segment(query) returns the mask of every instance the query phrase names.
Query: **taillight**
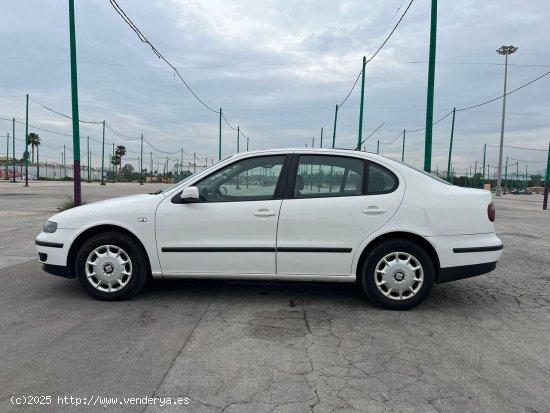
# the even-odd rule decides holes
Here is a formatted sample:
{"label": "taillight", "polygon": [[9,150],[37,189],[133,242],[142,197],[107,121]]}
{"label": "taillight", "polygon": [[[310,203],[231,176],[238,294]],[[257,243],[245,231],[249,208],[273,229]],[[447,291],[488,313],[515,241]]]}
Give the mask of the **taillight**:
{"label": "taillight", "polygon": [[495,220],[496,214],[495,206],[493,202],[492,202],[488,205],[487,209],[488,219],[492,222],[496,221]]}

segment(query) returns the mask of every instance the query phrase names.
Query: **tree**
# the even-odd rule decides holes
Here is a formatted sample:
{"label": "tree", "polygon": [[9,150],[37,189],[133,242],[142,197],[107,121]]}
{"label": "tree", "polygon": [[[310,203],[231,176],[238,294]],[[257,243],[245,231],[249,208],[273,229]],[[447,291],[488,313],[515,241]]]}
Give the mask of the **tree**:
{"label": "tree", "polygon": [[35,145],[37,148],[40,144],[40,138],[38,134],[34,133],[29,133],[28,138],[28,144],[31,145],[31,164],[34,163],[34,151]]}
{"label": "tree", "polygon": [[115,154],[116,161],[115,165],[118,165],[119,167],[119,175],[121,172],[122,159],[126,154],[126,149],[124,146],[120,145],[116,147]]}
{"label": "tree", "polygon": [[131,181],[133,177],[134,167],[130,164],[125,164],[121,169],[121,176],[123,180],[129,180]]}

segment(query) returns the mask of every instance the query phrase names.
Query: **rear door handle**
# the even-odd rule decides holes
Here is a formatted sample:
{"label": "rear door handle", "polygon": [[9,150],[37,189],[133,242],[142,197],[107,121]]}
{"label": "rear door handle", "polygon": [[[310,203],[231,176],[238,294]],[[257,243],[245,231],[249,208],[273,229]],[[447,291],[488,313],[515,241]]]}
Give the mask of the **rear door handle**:
{"label": "rear door handle", "polygon": [[386,211],[385,209],[377,207],[378,206],[369,206],[361,212],[370,215],[376,215],[385,213]]}
{"label": "rear door handle", "polygon": [[276,214],[276,212],[270,210],[264,209],[260,209],[254,213],[255,216],[260,217],[264,217],[275,216]]}

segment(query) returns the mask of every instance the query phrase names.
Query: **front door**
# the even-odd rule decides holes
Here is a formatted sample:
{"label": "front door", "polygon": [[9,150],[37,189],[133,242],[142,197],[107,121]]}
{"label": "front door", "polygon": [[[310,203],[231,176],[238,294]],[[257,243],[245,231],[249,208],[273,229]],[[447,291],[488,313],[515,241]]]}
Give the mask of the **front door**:
{"label": "front door", "polygon": [[282,199],[282,172],[285,161],[285,155],[272,155],[241,159],[211,174],[193,185],[199,188],[200,202],[181,203],[179,194],[162,202],[157,210],[156,219],[157,247],[163,275],[238,274],[274,274],[276,270],[275,253],[277,225]]}
{"label": "front door", "polygon": [[358,246],[367,236],[387,222],[398,209],[404,194],[404,185],[400,185],[396,174],[381,165],[352,156],[318,155],[299,155],[294,182],[294,190],[287,192],[281,208],[277,241],[277,274],[326,275],[350,275],[352,260]]}

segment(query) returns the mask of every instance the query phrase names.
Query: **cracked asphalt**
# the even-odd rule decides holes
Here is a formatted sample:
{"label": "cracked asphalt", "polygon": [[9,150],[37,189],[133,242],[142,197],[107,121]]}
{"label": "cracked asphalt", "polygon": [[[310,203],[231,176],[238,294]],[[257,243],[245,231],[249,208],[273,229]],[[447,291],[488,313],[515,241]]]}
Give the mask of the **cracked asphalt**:
{"label": "cracked asphalt", "polygon": [[[385,311],[371,305],[354,285],[204,281],[188,280],[152,283],[145,292],[127,302],[108,303],[91,300],[76,282],[43,274],[35,257],[33,241],[45,219],[52,214],[63,193],[71,192],[67,184],[32,183],[29,189],[17,184],[0,183],[0,332],[0,411],[219,412],[549,412],[550,404],[550,212],[541,210],[542,196],[509,196],[497,200],[497,233],[505,243],[504,254],[496,270],[488,275],[436,286],[425,303],[408,312]],[[9,399],[14,395],[41,395],[87,397],[189,397],[190,404],[182,406],[107,405],[85,406],[14,406]],[[84,197],[93,200],[156,189],[149,185],[115,184],[100,188],[97,184],[83,186]]]}

